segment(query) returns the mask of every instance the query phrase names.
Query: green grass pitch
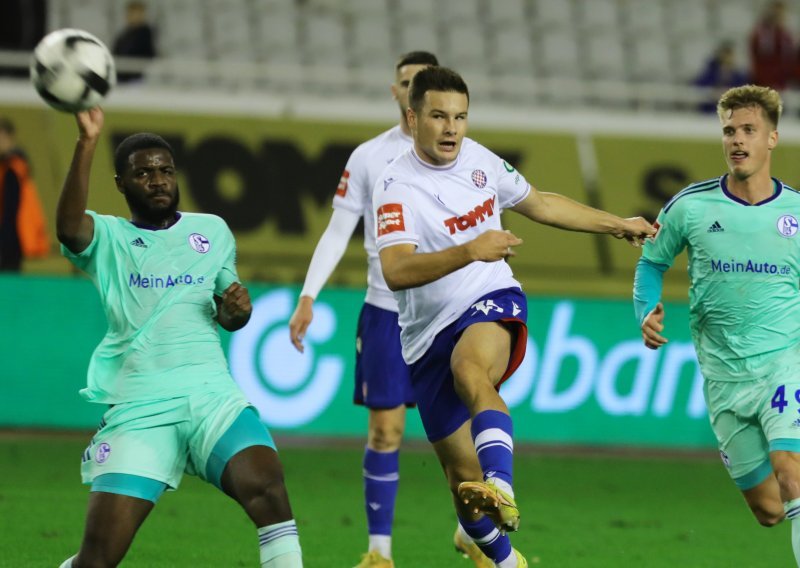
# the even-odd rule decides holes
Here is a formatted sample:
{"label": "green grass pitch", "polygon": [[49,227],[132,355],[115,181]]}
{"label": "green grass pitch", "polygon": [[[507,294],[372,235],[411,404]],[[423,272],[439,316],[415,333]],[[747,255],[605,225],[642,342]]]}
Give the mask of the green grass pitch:
{"label": "green grass pitch", "polygon": [[[771,530],[758,526],[717,459],[615,457],[607,455],[564,455],[518,450],[515,463],[515,488],[522,514],[521,532],[512,535],[512,543],[527,555],[532,566],[578,568],[636,567],[641,568],[769,567],[794,565],[786,522]],[[7,435],[0,438],[0,567],[53,568],[76,551],[82,533],[87,491],[79,482],[79,460],[89,436]],[[353,447],[335,448],[321,440],[318,447],[286,445],[281,451],[294,512],[298,523],[307,568],[345,568],[353,566],[367,547],[361,488],[361,450]],[[141,530],[122,566],[126,567],[231,567],[259,565],[255,531],[237,505],[210,486],[188,475],[177,492],[165,494]],[[452,550],[451,540],[456,521],[440,467],[430,450],[416,447],[401,452],[401,477],[394,536],[394,555],[397,568],[471,567]]]}

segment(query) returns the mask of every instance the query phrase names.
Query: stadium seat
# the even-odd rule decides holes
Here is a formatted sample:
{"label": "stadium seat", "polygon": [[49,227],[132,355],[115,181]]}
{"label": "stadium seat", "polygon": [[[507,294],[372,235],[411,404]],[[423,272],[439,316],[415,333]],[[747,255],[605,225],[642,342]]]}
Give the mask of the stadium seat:
{"label": "stadium seat", "polygon": [[264,9],[255,11],[251,16],[254,22],[255,35],[253,47],[256,52],[258,61],[285,61],[298,62],[300,57],[297,16],[294,10],[274,10]]}
{"label": "stadium seat", "polygon": [[481,16],[489,26],[496,27],[504,27],[508,25],[517,25],[521,24],[525,25],[530,21],[528,5],[526,0],[505,0],[501,1],[489,0],[485,0],[482,6]]}
{"label": "stadium seat", "polygon": [[399,24],[404,27],[414,24],[424,25],[424,22],[432,23],[436,21],[438,9],[435,2],[428,0],[402,0],[404,1],[394,3],[395,15]]}
{"label": "stadium seat", "polygon": [[161,7],[162,12],[156,39],[159,54],[163,57],[177,59],[205,59],[211,56],[210,43],[206,37],[204,12],[189,7],[185,2],[163,3]]}
{"label": "stadium seat", "polygon": [[[726,38],[747,37],[759,18],[760,14],[759,10],[763,4],[754,2],[750,0],[727,0],[723,3],[718,0],[711,5],[713,12],[713,21],[719,37]],[[787,2],[787,6],[796,5],[796,2]]]}
{"label": "stadium seat", "polygon": [[109,46],[113,44],[114,37],[117,31],[116,27],[112,22],[110,18],[111,11],[107,5],[98,5],[94,0],[76,0],[71,2],[65,15],[64,24],[58,27],[68,27],[82,29],[95,35],[102,41],[108,44]]}
{"label": "stadium seat", "polygon": [[[583,100],[581,93],[592,93],[592,104],[615,105],[629,101],[626,88],[636,97],[645,96],[655,83],[685,89],[721,39],[733,39],[740,66],[747,67],[747,38],[767,0],[245,0],[148,0],[149,17],[158,30],[156,38],[160,59],[146,77],[168,83],[217,84],[221,72],[228,76],[251,65],[266,65],[267,75],[251,82],[247,76],[232,83],[246,88],[321,89],[326,79],[334,90],[349,80],[349,89],[362,89],[365,96],[384,96],[387,83],[381,72],[402,52],[420,49],[433,51],[445,63],[475,78],[471,82],[500,99],[537,102],[531,93],[547,97],[563,88],[571,94],[558,100],[562,104]],[[47,22],[48,28],[80,27],[110,43],[123,25],[127,0],[48,0]],[[501,94],[504,84],[495,80],[500,67],[511,68],[511,93]],[[800,3],[788,2],[790,24],[800,16]],[[529,90],[527,95],[519,96],[521,86]],[[218,62],[229,62],[229,67],[219,68]],[[162,60],[183,63],[168,66]],[[338,71],[318,73],[325,67]],[[657,98],[667,92],[655,90]],[[794,94],[786,93],[790,105]]]}
{"label": "stadium seat", "polygon": [[495,33],[490,44],[489,57],[489,66],[496,67],[508,66],[513,67],[525,67],[531,69],[534,63],[532,40],[533,32],[523,25],[513,25],[504,29],[502,33]]}
{"label": "stadium seat", "polygon": [[665,14],[663,0],[650,0],[646,2],[639,0],[620,0],[620,15],[621,31],[624,36],[637,35],[648,35],[657,31],[663,31],[665,23]]}
{"label": "stadium seat", "polygon": [[301,16],[302,50],[308,63],[315,64],[326,64],[346,67],[348,58],[345,24],[340,14],[333,13],[329,14],[323,13],[318,14],[305,12]]}
{"label": "stadium seat", "polygon": [[618,12],[618,0],[579,0],[576,7],[577,15],[577,19],[585,33],[610,32],[619,33],[619,24],[620,16]]}
{"label": "stadium seat", "polygon": [[[482,22],[485,15],[479,5],[479,0],[437,0],[436,3],[439,14],[439,21],[445,20],[450,26],[461,22],[474,25]],[[497,2],[489,2],[489,4],[494,4]]]}
{"label": "stadium seat", "polygon": [[707,61],[714,53],[718,45],[717,41],[714,37],[704,34],[687,37],[675,43],[676,49],[676,79],[684,83],[690,84],[695,80]]}
{"label": "stadium seat", "polygon": [[351,17],[357,19],[363,18],[370,20],[375,20],[381,18],[388,21],[389,7],[386,0],[340,0],[344,11]]}
{"label": "stadium seat", "polygon": [[380,65],[387,61],[392,62],[399,54],[395,52],[392,41],[393,33],[388,18],[384,16],[378,17],[371,15],[352,20],[348,35],[351,60],[355,66],[361,66]]}
{"label": "stadium seat", "polygon": [[598,32],[584,35],[582,44],[583,52],[581,59],[584,76],[591,79],[598,79],[624,81],[627,77],[627,62],[623,39],[616,30],[609,30],[605,32]]}
{"label": "stadium seat", "polygon": [[581,65],[576,33],[570,29],[553,28],[549,30],[543,30],[537,34],[538,45],[536,51],[539,68],[545,77],[560,77],[577,78],[581,76]]}
{"label": "stadium seat", "polygon": [[443,47],[440,34],[434,21],[427,19],[422,19],[413,25],[400,25],[397,29],[397,52],[400,53],[416,50],[426,50],[435,53],[440,53]]}
{"label": "stadium seat", "polygon": [[532,23],[536,30],[559,29],[570,28],[574,23],[574,17],[571,0],[534,0],[532,13],[533,17]]}
{"label": "stadium seat", "polygon": [[653,34],[635,38],[631,48],[630,67],[631,78],[637,81],[651,83],[670,83],[673,79],[673,71],[670,45],[665,34]]}
{"label": "stadium seat", "polygon": [[686,37],[710,33],[712,27],[711,23],[709,10],[707,2],[700,2],[696,0],[669,0],[669,7],[664,18],[666,31],[679,42]]}
{"label": "stadium seat", "polygon": [[446,27],[445,33],[447,46],[440,55],[444,63],[462,72],[468,70],[477,72],[484,76],[487,71],[487,47],[485,41],[485,37],[481,25],[465,23]]}

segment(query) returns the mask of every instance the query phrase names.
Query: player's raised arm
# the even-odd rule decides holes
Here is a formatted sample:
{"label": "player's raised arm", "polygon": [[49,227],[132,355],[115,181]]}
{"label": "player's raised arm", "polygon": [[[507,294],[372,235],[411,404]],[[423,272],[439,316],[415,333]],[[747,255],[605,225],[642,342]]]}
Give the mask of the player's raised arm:
{"label": "player's raised arm", "polygon": [[640,246],[646,238],[654,235],[656,231],[654,227],[644,219],[640,217],[624,219],[610,213],[590,207],[559,194],[537,191],[532,187],[527,197],[511,209],[537,222],[566,230],[586,232],[611,234],[617,238],[624,238],[635,246]]}
{"label": "player's raised arm", "polygon": [[79,130],[79,137],[76,143],[72,161],[63,186],[57,207],[56,226],[58,240],[74,253],[80,253],[91,243],[94,231],[94,223],[92,218],[86,214],[91,166],[104,121],[103,111],[98,107],[75,114]]}
{"label": "player's raised arm", "polygon": [[417,287],[437,280],[475,261],[494,262],[515,255],[511,247],[521,245],[523,241],[508,231],[488,230],[469,242],[432,253],[416,253],[416,246],[412,244],[399,244],[381,249],[380,258],[384,277],[390,289],[394,291]]}

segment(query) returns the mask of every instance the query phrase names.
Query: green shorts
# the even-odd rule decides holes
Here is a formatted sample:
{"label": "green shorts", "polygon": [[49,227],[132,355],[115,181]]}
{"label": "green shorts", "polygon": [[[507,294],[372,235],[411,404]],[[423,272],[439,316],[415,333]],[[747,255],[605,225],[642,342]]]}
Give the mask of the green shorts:
{"label": "green shorts", "polygon": [[751,489],[765,480],[772,470],[768,454],[773,451],[785,451],[800,452],[800,380],[796,363],[790,363],[787,357],[787,365],[779,366],[770,374],[758,379],[746,381],[735,381],[705,380],[704,392],[712,428],[717,438],[721,457],[730,475],[740,490]]}
{"label": "green shorts", "polygon": [[83,455],[81,470],[83,483],[90,484],[98,476],[111,473],[134,475],[162,482],[173,490],[177,488],[184,472],[206,479],[207,466],[215,445],[249,404],[242,394],[236,391],[195,394],[184,397],[163,400],[123,403],[112,406],[104,415],[99,428]]}

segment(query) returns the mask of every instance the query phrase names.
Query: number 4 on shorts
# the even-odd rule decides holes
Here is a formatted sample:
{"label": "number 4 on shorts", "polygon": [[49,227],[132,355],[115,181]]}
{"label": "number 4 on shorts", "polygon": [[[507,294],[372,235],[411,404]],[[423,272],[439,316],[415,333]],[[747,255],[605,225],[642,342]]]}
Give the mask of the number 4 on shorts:
{"label": "number 4 on shorts", "polygon": [[[771,408],[778,408],[778,413],[782,413],[784,409],[788,404],[785,398],[785,385],[780,385],[776,390],[771,400]],[[795,390],[794,397],[799,406],[800,404],[800,390]],[[798,408],[798,413],[800,413],[800,408]]]}
{"label": "number 4 on shorts", "polygon": [[785,385],[780,385],[776,390],[771,400],[771,408],[778,408],[778,413],[782,413],[784,409],[788,404],[785,399]]}

